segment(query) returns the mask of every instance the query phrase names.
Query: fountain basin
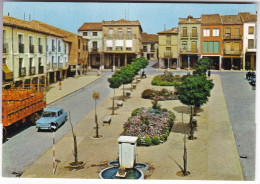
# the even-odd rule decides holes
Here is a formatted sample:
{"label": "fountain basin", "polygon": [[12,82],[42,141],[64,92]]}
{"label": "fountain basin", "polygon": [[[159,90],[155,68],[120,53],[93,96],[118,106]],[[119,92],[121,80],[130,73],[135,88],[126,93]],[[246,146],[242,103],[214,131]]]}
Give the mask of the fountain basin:
{"label": "fountain basin", "polygon": [[127,174],[126,175],[124,178],[118,177],[116,175],[119,169],[119,167],[109,167],[104,169],[99,173],[99,177],[102,179],[144,179],[144,175],[142,171],[138,169],[135,168],[131,169],[126,169]]}
{"label": "fountain basin", "polygon": [[[144,163],[139,162],[134,164],[134,168],[138,169],[142,171],[147,171],[148,169],[148,165]],[[119,164],[118,160],[112,160],[114,161],[110,161],[108,164],[109,166],[114,167],[119,167]]]}

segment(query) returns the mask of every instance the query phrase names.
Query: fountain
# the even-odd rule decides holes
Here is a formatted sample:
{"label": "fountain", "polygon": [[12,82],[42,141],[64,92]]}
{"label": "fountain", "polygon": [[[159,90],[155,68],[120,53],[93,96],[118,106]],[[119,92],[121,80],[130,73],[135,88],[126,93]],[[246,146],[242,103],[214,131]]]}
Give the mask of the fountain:
{"label": "fountain", "polygon": [[[144,163],[140,163],[139,165],[136,165],[135,160],[135,156],[137,140],[137,137],[131,136],[121,136],[118,138],[119,150],[119,159],[118,161],[116,160],[109,162],[109,165],[113,167],[106,168],[99,173],[100,178],[103,179],[143,179],[144,177],[143,173],[141,170],[144,167],[140,166]],[[139,171],[138,167],[141,168]]]}

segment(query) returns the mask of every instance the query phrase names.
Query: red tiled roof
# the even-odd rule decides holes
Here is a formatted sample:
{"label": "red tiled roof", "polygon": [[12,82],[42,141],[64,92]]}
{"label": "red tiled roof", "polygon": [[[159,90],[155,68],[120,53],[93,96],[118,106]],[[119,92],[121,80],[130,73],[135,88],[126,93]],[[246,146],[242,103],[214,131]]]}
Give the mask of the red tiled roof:
{"label": "red tiled roof", "polygon": [[190,15],[186,18],[179,18],[179,24],[197,24],[201,23],[201,19],[199,18],[194,18],[192,17],[194,16]]}
{"label": "red tiled roof", "polygon": [[221,18],[222,24],[242,24],[242,22],[239,15],[225,15],[221,16]]}
{"label": "red tiled roof", "polygon": [[173,27],[172,29],[164,31],[159,32],[156,34],[178,34],[178,28],[177,27]]}
{"label": "red tiled roof", "polygon": [[202,14],[201,17],[201,24],[213,25],[217,24],[221,24],[221,19],[219,14]]}
{"label": "red tiled roof", "polygon": [[86,22],[77,30],[80,31],[102,31],[102,23],[100,22]]}
{"label": "red tiled roof", "polygon": [[158,35],[154,34],[153,34],[142,33],[142,41],[145,42],[158,42]]}
{"label": "red tiled roof", "polygon": [[243,23],[244,22],[257,22],[257,15],[255,14],[250,14],[250,12],[239,12],[238,14],[240,17]]}

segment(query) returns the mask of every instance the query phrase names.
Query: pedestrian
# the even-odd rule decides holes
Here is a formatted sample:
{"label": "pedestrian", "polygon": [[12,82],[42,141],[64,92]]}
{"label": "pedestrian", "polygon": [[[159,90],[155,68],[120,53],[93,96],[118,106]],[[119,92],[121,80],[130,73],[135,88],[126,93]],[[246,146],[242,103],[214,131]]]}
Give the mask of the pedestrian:
{"label": "pedestrian", "polygon": [[142,77],[148,78],[147,77],[144,71],[142,73]]}
{"label": "pedestrian", "polygon": [[62,88],[62,83],[60,79],[58,86],[59,84],[59,90],[63,89]]}
{"label": "pedestrian", "polygon": [[210,77],[211,73],[210,69],[209,71],[208,69],[208,77]]}
{"label": "pedestrian", "polygon": [[246,76],[247,81],[248,79],[248,73],[249,73],[247,69]]}
{"label": "pedestrian", "polygon": [[252,74],[250,70],[248,73],[248,80],[252,79],[251,78],[251,74]]}

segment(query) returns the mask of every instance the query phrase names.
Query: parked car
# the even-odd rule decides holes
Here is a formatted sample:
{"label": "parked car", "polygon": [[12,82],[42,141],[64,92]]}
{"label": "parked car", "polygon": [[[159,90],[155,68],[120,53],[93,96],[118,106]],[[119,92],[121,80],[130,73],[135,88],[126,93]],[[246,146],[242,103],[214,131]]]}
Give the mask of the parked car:
{"label": "parked car", "polygon": [[39,118],[36,122],[36,128],[38,128],[38,130],[45,129],[51,130],[55,130],[67,121],[68,113],[63,110],[64,109],[58,108],[49,108],[43,112],[42,117]]}

